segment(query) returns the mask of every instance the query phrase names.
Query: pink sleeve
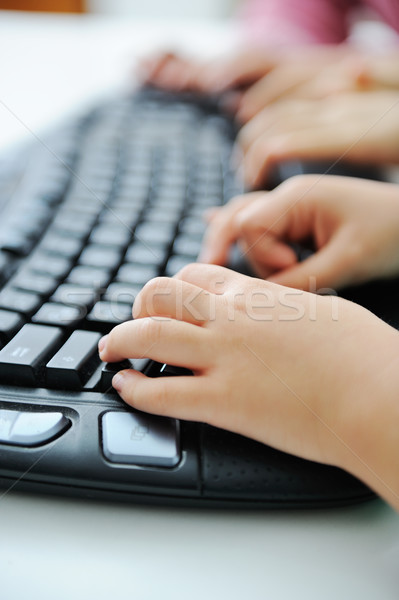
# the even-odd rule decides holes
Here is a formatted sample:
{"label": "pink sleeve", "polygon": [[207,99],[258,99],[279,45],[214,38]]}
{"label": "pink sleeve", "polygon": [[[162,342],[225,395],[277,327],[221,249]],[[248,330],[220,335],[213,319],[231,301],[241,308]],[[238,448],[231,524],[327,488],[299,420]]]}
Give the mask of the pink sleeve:
{"label": "pink sleeve", "polygon": [[356,1],[348,0],[248,0],[241,11],[245,32],[251,42],[264,45],[288,44],[293,45],[304,45],[316,43],[322,43],[326,44],[343,42],[347,36],[349,27],[348,18],[348,13]]}
{"label": "pink sleeve", "polygon": [[391,28],[397,32],[399,32],[399,4],[398,0],[367,0],[365,3],[373,9],[382,19],[385,23],[391,26]]}

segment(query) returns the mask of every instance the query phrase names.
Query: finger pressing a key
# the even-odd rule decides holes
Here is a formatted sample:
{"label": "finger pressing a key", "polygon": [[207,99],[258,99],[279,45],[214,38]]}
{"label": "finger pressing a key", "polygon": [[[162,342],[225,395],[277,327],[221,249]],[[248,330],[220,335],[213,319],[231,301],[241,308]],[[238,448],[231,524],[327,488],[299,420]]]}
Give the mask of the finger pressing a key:
{"label": "finger pressing a key", "polygon": [[147,317],[118,325],[104,338],[99,343],[100,358],[106,362],[115,362],[127,358],[138,358],[143,357],[150,358],[159,362],[164,362],[185,367],[189,369],[202,369],[209,365],[209,342],[210,332],[191,324],[163,317]]}

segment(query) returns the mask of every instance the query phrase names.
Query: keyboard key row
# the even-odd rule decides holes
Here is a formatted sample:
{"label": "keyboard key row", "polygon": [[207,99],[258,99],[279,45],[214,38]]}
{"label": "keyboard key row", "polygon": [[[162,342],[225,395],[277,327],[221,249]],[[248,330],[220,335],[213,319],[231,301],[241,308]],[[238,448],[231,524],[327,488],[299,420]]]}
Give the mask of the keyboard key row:
{"label": "keyboard key row", "polygon": [[[60,389],[76,391],[87,389],[108,392],[112,389],[112,377],[121,369],[134,369],[143,371],[148,363],[148,359],[138,359],[109,364],[103,364],[100,360],[97,349],[101,335],[98,331],[75,330],[66,341],[62,328],[33,324],[26,324],[0,351],[0,377],[2,381],[16,385],[39,386],[45,386],[54,389]],[[8,328],[8,333],[16,326],[16,322],[11,320],[7,323],[6,317],[0,310],[0,327],[4,330]]]}

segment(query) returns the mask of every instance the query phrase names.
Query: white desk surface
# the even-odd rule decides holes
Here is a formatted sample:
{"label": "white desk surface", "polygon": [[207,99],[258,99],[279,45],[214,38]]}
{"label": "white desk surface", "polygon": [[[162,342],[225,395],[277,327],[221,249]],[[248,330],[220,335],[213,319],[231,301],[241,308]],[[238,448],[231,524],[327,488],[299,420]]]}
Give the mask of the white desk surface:
{"label": "white desk surface", "polygon": [[[139,600],[156,599],[194,600],[206,598],[295,600],[397,600],[399,587],[399,516],[380,500],[348,508],[307,511],[226,511],[149,507],[25,495],[12,490],[0,496],[0,596],[2,600],[50,600],[132,598]],[[0,148],[30,136],[29,130],[39,133],[49,123],[113,89],[126,86],[133,55],[179,40],[179,46],[204,51],[230,47],[235,39],[234,31],[213,23],[204,35],[204,24],[180,23],[133,22],[125,19],[33,16],[0,12]]]}

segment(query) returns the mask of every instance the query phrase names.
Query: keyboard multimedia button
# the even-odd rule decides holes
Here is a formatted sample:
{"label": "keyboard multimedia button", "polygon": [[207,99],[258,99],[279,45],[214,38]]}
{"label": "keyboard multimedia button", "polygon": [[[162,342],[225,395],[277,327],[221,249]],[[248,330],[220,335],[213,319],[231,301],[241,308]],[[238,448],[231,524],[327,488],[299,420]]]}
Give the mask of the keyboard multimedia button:
{"label": "keyboard multimedia button", "polygon": [[61,435],[70,426],[70,420],[65,417],[61,412],[39,412],[8,410],[0,409],[0,443],[29,447],[42,445]]}
{"label": "keyboard multimedia button", "polygon": [[179,426],[177,420],[142,413],[122,412],[107,412],[102,419],[103,451],[106,458],[114,463],[119,463],[143,466],[174,467],[180,460]]}

